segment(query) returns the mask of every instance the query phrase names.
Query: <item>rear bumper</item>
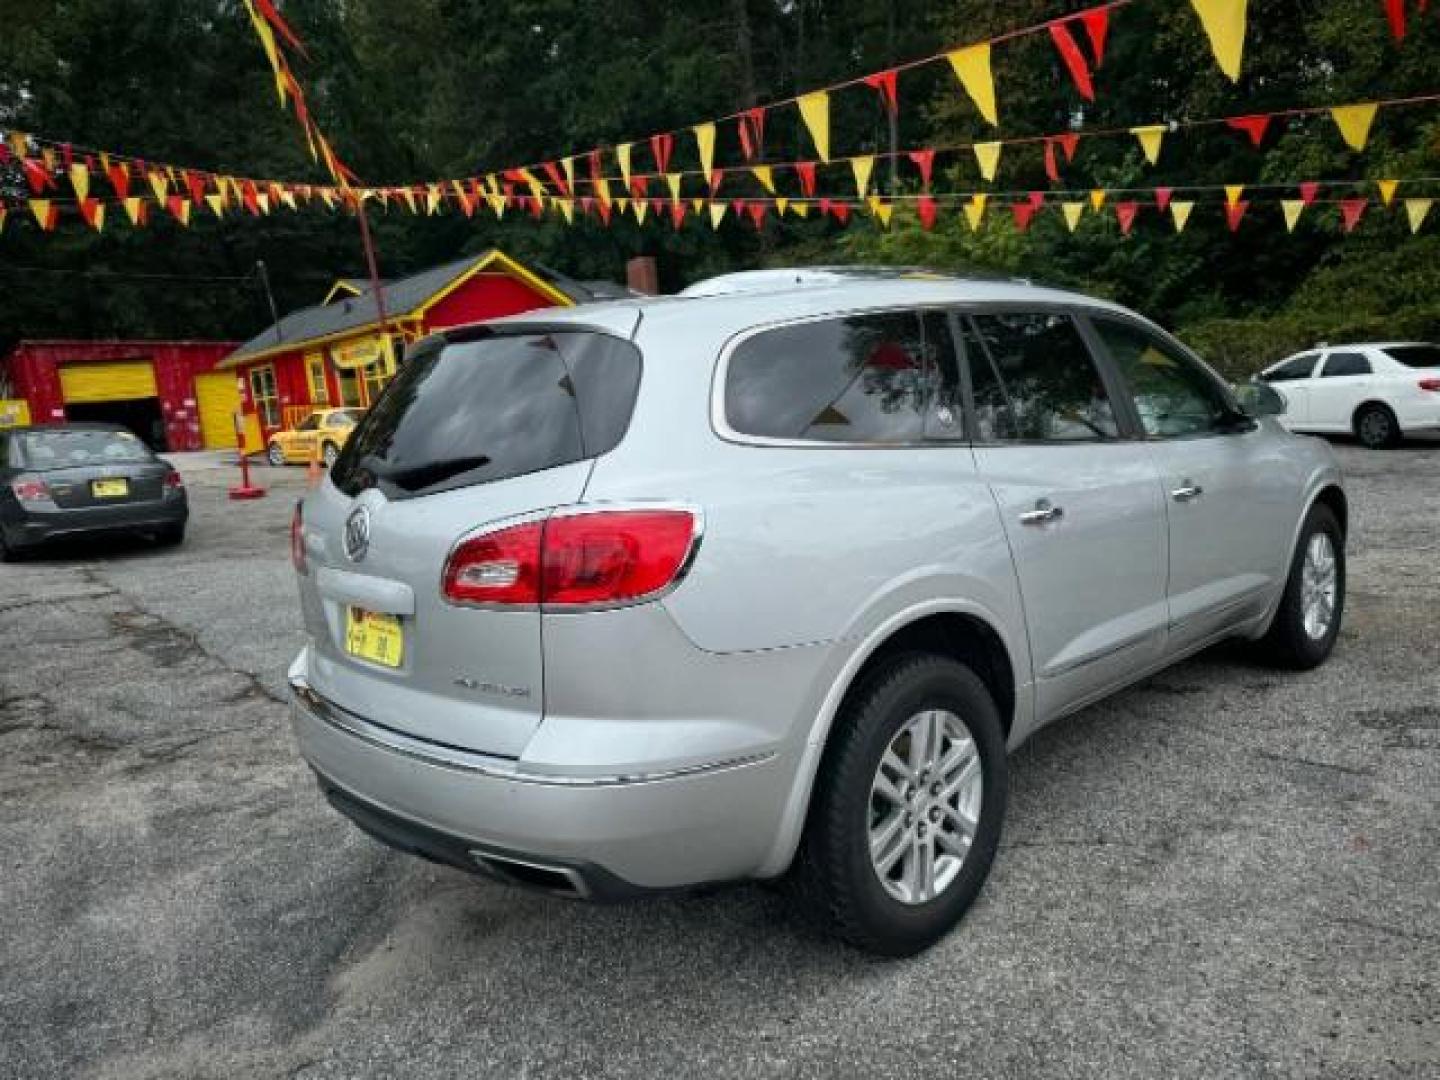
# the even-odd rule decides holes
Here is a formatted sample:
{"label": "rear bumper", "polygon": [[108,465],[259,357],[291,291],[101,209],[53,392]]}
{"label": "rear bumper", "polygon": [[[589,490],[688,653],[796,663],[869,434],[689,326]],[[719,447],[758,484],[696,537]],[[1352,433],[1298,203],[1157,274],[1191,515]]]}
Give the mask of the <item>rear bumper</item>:
{"label": "rear bumper", "polygon": [[14,546],[28,546],[71,537],[107,533],[140,532],[183,524],[188,518],[188,501],[182,496],[140,503],[79,509],[14,509],[11,516],[3,523],[7,542]]}
{"label": "rear bumper", "polygon": [[778,752],[649,774],[596,777],[569,777],[527,772],[522,763],[419,740],[373,724],[322,699],[292,669],[293,725],[300,749],[333,804],[366,831],[394,847],[463,868],[590,899],[610,899],[751,876],[762,863],[778,829],[793,766]]}

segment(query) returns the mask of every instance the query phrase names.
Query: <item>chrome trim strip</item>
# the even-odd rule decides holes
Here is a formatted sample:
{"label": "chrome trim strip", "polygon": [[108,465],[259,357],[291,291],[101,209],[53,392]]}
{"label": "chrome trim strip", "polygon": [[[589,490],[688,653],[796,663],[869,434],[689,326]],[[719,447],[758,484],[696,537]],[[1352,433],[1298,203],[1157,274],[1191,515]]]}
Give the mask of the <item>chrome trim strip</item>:
{"label": "chrome trim strip", "polygon": [[375,747],[420,761],[431,766],[466,772],[499,780],[542,786],[569,788],[589,788],[623,786],[660,782],[757,765],[775,759],[776,751],[767,751],[730,759],[650,773],[624,774],[590,777],[551,775],[525,771],[515,762],[418,739],[370,722],[325,700],[302,681],[291,678],[290,685],[295,705],[312,718]]}

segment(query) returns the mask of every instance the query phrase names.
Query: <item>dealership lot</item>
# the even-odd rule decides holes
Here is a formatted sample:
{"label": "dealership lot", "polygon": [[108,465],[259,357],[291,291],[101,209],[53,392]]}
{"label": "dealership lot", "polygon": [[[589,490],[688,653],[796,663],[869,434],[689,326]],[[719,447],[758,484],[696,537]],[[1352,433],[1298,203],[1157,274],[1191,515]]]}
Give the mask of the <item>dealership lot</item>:
{"label": "dealership lot", "polygon": [[271,496],[253,505],[223,499],[235,473],[206,459],[181,461],[193,498],[190,537],[180,550],[78,548],[0,570],[0,1076],[652,1075],[683,1063],[696,1075],[1420,1076],[1440,1069],[1440,444],[1377,453],[1339,446],[1352,500],[1350,587],[1345,629],[1333,661],[1309,675],[1276,674],[1230,649],[1211,652],[1041,733],[1014,758],[1010,822],[991,881],[961,929],[916,961],[879,962],[812,934],[775,891],[748,886],[615,908],[590,907],[509,890],[386,851],[325,806],[290,741],[282,684],[300,635],[285,534],[304,470],[257,469]]}

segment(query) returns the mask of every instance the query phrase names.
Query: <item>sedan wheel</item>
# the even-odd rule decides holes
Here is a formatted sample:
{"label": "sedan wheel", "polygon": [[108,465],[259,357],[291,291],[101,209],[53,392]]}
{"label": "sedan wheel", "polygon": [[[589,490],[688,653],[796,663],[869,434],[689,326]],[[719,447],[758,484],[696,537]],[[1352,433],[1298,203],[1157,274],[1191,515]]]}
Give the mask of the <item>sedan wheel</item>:
{"label": "sedan wheel", "polygon": [[322,461],[327,469],[332,467],[339,455],[339,450],[333,443],[325,443],[322,449]]}
{"label": "sedan wheel", "polygon": [[283,449],[276,443],[271,443],[268,448],[267,455],[267,459],[272,466],[282,466],[286,464],[286,459]]}
{"label": "sedan wheel", "polygon": [[1356,435],[1361,443],[1368,448],[1377,449],[1393,446],[1399,440],[1400,432],[1398,423],[1392,412],[1385,405],[1371,404],[1363,407],[1356,417],[1355,424]]}
{"label": "sedan wheel", "polygon": [[1322,640],[1328,634],[1335,611],[1337,592],[1337,564],[1333,545],[1328,534],[1316,531],[1310,538],[1302,567],[1301,590],[1304,630],[1313,640]]}

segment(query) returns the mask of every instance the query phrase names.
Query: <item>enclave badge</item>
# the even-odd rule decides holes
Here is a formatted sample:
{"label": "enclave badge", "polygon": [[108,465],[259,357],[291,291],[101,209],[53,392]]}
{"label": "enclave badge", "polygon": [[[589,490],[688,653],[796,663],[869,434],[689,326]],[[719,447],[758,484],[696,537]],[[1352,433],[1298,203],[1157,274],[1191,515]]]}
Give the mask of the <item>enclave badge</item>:
{"label": "enclave badge", "polygon": [[370,538],[370,518],[368,510],[363,506],[357,508],[350,514],[345,523],[342,540],[344,553],[351,562],[360,562],[367,552]]}

